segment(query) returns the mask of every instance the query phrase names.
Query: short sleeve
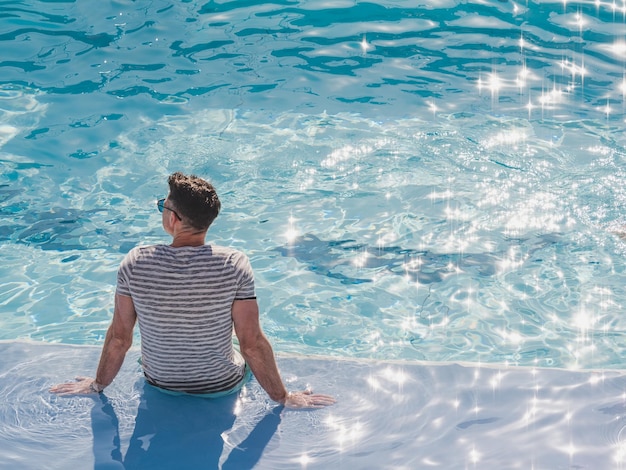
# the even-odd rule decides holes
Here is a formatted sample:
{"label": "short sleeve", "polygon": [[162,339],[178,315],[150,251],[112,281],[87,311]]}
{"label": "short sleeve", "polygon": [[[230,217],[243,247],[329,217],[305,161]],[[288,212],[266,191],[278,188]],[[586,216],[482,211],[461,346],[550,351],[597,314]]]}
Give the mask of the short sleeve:
{"label": "short sleeve", "polygon": [[237,252],[233,255],[232,260],[235,271],[235,275],[237,283],[237,290],[235,296],[235,300],[243,300],[256,298],[254,280],[254,274],[251,265],[247,256],[241,252]]}
{"label": "short sleeve", "polygon": [[136,257],[136,249],[133,249],[125,256],[118,269],[117,277],[116,294],[127,296],[131,296],[130,281],[134,264]]}

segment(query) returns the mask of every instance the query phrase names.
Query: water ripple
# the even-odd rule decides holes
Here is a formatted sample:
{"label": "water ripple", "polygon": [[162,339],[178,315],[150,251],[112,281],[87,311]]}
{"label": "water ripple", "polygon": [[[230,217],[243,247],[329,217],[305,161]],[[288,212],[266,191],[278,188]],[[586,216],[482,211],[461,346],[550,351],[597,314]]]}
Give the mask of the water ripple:
{"label": "water ripple", "polygon": [[169,172],[182,169],[211,177],[218,187],[226,209],[210,233],[215,241],[244,249],[253,259],[267,329],[282,350],[364,357],[483,361],[566,367],[620,367],[625,340],[624,243],[626,188],[624,133],[624,14],[607,2],[495,2],[480,4],[449,0],[407,8],[405,2],[347,3],[241,1],[221,3],[171,2],[5,4],[1,18],[0,143],[0,242],[7,281],[0,293],[6,337],[31,337],[53,341],[98,342],[109,315],[107,300],[119,260],[133,245],[164,241],[154,203]]}
{"label": "water ripple", "polygon": [[[427,2],[415,8],[400,7],[390,3],[359,3],[351,6],[317,7],[299,2],[275,2],[271,4],[248,1],[212,5],[154,3],[113,9],[103,3],[90,13],[91,22],[84,22],[85,10],[79,5],[70,5],[61,16],[55,10],[43,13],[26,8],[7,8],[6,31],[0,37],[7,45],[19,41],[31,53],[9,56],[1,64],[5,83],[22,81],[15,73],[27,71],[32,86],[49,94],[80,93],[99,88],[111,96],[127,98],[143,94],[162,102],[173,96],[188,98],[209,94],[218,106],[229,107],[234,91],[241,106],[258,101],[251,93],[263,93],[282,102],[288,92],[294,108],[341,109],[341,102],[387,108],[384,112],[399,115],[416,106],[423,111],[434,105],[442,111],[480,106],[513,112],[513,105],[525,116],[528,103],[548,114],[566,111],[561,100],[571,101],[592,113],[595,107],[623,102],[620,41],[626,27],[608,4],[531,2],[524,7],[507,2],[490,5]],[[48,44],[44,54],[21,41],[25,37]],[[68,77],[61,85],[51,85],[50,74],[53,68],[58,76]],[[132,79],[152,84],[144,88],[125,84]],[[493,97],[490,103],[482,103],[481,88]],[[301,73],[284,75],[285,66]],[[181,79],[179,71],[193,71]],[[446,102],[456,93],[455,103]],[[209,60],[211,69],[201,65]]]}

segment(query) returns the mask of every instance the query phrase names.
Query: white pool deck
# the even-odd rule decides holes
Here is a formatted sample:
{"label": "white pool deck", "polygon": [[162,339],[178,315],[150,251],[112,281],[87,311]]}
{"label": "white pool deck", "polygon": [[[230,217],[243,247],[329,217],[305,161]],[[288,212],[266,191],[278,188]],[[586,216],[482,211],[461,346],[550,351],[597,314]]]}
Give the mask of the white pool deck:
{"label": "white pool deck", "polygon": [[131,350],[118,377],[102,397],[59,397],[47,393],[50,385],[81,375],[93,375],[99,356],[100,348],[25,342],[0,342],[0,469],[112,469],[149,468],[368,469],[600,469],[626,469],[626,375],[620,371],[576,371],[484,365],[436,364],[351,360],[278,356],[280,370],[292,390],[309,386],[316,391],[334,395],[338,401],[333,407],[311,411],[295,411],[276,408],[253,379],[239,398],[216,400],[169,396],[145,386],[137,360],[140,352]]}

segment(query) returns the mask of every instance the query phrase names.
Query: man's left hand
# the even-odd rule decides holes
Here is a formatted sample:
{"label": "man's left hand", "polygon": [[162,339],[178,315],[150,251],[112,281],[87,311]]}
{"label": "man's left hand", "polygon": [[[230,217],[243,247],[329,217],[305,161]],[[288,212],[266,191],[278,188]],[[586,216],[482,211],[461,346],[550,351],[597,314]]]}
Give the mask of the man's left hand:
{"label": "man's left hand", "polygon": [[334,404],[336,401],[333,396],[322,394],[314,394],[309,390],[304,391],[294,392],[289,392],[283,406],[288,408],[299,409],[305,409],[320,408]]}

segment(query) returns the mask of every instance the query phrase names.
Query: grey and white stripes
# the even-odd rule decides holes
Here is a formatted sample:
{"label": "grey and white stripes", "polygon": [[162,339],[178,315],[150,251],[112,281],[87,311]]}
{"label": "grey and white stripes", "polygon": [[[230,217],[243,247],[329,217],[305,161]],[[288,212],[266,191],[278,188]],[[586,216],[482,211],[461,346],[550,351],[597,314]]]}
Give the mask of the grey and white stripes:
{"label": "grey and white stripes", "polygon": [[248,258],[241,252],[225,247],[206,245],[198,247],[174,247],[161,245],[134,248],[127,254],[118,271],[117,294],[132,297],[137,315],[141,337],[142,362],[147,381],[166,389],[196,393],[222,391],[233,387],[243,378],[245,365],[242,357],[233,347],[232,338],[233,328],[231,309],[233,301],[254,298],[254,277]]}

